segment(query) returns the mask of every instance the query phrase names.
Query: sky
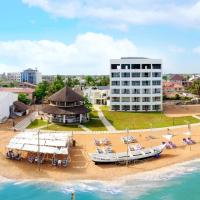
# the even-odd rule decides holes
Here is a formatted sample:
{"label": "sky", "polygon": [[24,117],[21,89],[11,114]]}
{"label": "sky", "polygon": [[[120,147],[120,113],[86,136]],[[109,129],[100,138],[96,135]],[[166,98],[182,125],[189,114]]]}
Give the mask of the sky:
{"label": "sky", "polygon": [[200,73],[200,0],[97,0],[10,0],[0,1],[0,73],[7,72],[16,72],[28,68],[37,68],[44,74],[67,74],[71,75],[86,74],[109,74],[109,59],[114,58],[137,56],[162,59],[164,73]]}

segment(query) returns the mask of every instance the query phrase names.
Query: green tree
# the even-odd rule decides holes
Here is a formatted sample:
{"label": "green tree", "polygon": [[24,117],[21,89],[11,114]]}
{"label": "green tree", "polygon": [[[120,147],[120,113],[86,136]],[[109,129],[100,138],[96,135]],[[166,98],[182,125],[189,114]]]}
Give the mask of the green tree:
{"label": "green tree", "polygon": [[110,82],[110,80],[108,76],[102,76],[98,78],[96,82],[97,82],[97,86],[108,86]]}
{"label": "green tree", "polygon": [[65,83],[66,86],[69,87],[74,87],[74,83],[72,78],[70,77],[68,77]]}
{"label": "green tree", "polygon": [[42,81],[44,82],[39,83],[36,88],[35,93],[36,101],[41,103],[48,94],[49,87],[49,83],[46,81]]}
{"label": "green tree", "polygon": [[200,80],[195,80],[189,88],[189,90],[192,94],[197,95],[198,95],[199,98],[200,96]]}
{"label": "green tree", "polygon": [[91,76],[86,76],[85,78],[85,82],[86,86],[96,86],[96,80]]}
{"label": "green tree", "polygon": [[87,96],[85,96],[84,99],[84,104],[86,108],[90,111],[92,110],[92,104],[89,100]]}
{"label": "green tree", "polygon": [[57,75],[57,76],[50,86],[49,88],[48,95],[50,95],[58,91],[63,88],[65,84],[64,83],[64,79],[59,75]]}
{"label": "green tree", "polygon": [[31,100],[29,99],[27,94],[22,93],[18,95],[18,101],[19,101],[25,104],[30,104],[31,102]]}

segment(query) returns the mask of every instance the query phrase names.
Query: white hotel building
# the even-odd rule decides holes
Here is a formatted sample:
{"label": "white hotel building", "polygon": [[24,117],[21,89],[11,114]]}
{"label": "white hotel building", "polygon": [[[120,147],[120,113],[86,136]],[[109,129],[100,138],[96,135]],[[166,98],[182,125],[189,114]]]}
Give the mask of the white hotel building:
{"label": "white hotel building", "polygon": [[120,59],[111,59],[110,62],[111,73],[110,76],[111,94],[110,95],[111,99],[110,104],[111,110],[126,111],[138,111],[142,112],[153,111],[162,111],[162,63],[160,59],[151,59],[140,57],[123,57]]}

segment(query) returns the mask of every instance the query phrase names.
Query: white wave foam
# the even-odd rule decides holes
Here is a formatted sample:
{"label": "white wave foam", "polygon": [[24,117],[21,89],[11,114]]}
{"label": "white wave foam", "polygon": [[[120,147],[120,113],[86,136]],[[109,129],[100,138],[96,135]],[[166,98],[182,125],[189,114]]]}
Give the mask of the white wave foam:
{"label": "white wave foam", "polygon": [[[28,180],[20,181],[12,181],[16,185],[38,184],[48,190],[53,191],[60,191],[67,194],[71,193],[75,191],[80,192],[84,192],[97,193],[102,195],[106,194],[107,195],[115,196],[116,197],[124,194],[128,196],[136,198],[143,194],[144,194],[156,188],[167,186],[167,184],[170,184],[170,180],[180,177],[186,174],[194,172],[200,170],[200,159],[196,160],[190,161],[184,163],[178,164],[160,169],[152,171],[143,172],[138,174],[121,177],[113,181],[101,181],[85,180],[73,181],[62,183],[49,182],[45,180],[39,181],[26,181]],[[5,178],[0,179],[0,183],[11,181]]]}

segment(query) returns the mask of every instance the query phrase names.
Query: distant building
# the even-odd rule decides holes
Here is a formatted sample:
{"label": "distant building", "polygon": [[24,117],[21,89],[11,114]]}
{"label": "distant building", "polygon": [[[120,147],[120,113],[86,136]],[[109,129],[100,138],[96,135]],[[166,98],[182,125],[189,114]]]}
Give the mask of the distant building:
{"label": "distant building", "polygon": [[34,89],[37,87],[35,86],[37,85],[26,82],[22,82],[18,85],[22,88],[29,88]]}
{"label": "distant building", "polygon": [[108,101],[110,97],[110,86],[99,86],[95,87],[92,87],[88,88],[85,90],[84,91],[84,96],[88,97],[89,100],[92,104],[107,105],[109,101]]}
{"label": "distant building", "polygon": [[31,68],[24,70],[21,74],[21,81],[23,82],[27,82],[33,84],[37,84],[41,82],[42,82],[42,74],[36,69],[32,69]]}
{"label": "distant building", "polygon": [[5,73],[1,74],[0,75],[0,80],[6,80],[7,78]]}
{"label": "distant building", "polygon": [[184,92],[185,90],[184,86],[181,84],[177,82],[178,83],[169,81],[164,81],[163,84],[163,94],[168,97],[173,97],[177,94],[180,94]]}
{"label": "distant building", "polygon": [[110,78],[111,85],[110,88],[111,92],[110,97],[110,104],[111,110],[126,111],[142,111],[140,112],[149,111],[162,111],[162,64],[160,59],[151,59],[140,57],[130,57],[126,58],[116,59],[111,59],[110,63],[110,67],[111,71]]}
{"label": "distant building", "polygon": [[49,104],[50,105],[45,106],[42,111],[48,116],[50,122],[51,121],[57,123],[71,124],[72,123],[83,123],[89,120],[89,110],[85,107],[84,102],[84,97],[79,94],[70,88],[68,87],[64,87],[64,88],[54,94],[48,98]]}
{"label": "distant building", "polygon": [[183,83],[185,80],[183,76],[178,74],[173,75],[170,79],[170,83],[171,82],[177,83],[183,85]]}
{"label": "distant building", "polygon": [[7,73],[7,80],[13,82],[21,82],[21,73],[19,72],[10,72],[12,73]]}
{"label": "distant building", "polygon": [[10,92],[0,92],[0,123],[1,123],[5,121],[9,118],[11,113],[12,113],[13,107],[14,102],[17,101],[18,97],[18,95]]}

